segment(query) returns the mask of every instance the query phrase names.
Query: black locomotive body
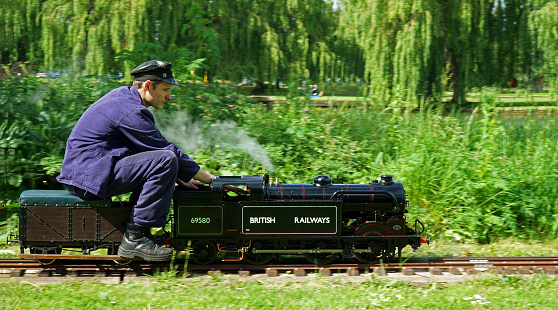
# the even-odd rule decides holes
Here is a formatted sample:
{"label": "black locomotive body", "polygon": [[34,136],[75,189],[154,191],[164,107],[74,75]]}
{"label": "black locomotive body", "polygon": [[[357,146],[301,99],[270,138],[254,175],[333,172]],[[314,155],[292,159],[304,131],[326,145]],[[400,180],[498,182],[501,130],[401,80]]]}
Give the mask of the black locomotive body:
{"label": "black locomotive body", "polygon": [[[263,263],[286,256],[303,254],[310,262],[322,264],[331,262],[336,259],[357,259],[363,262],[374,262],[381,258],[395,257],[408,244],[416,250],[424,240],[420,235],[425,229],[418,220],[410,227],[406,222],[405,215],[407,203],[403,184],[393,181],[391,176],[383,175],[380,180],[365,184],[332,184],[328,176],[318,176],[312,184],[272,184],[267,176],[222,177],[213,181],[212,186],[200,191],[176,191],[174,197],[174,249],[183,250],[190,240],[193,251],[191,258],[198,263],[209,263],[218,258],[229,260],[242,260],[252,263]],[[249,191],[249,195],[232,196],[225,190],[227,185],[244,187]]]}
{"label": "black locomotive body", "polygon": [[[339,260],[355,259],[367,263],[375,262],[382,258],[392,258],[401,254],[401,250],[409,245],[415,250],[427,240],[421,237],[425,227],[417,220],[410,225],[405,218],[407,204],[404,186],[387,175],[367,184],[332,184],[328,176],[318,176],[312,184],[282,184],[272,181],[267,174],[262,176],[222,177],[214,180],[211,186],[206,186],[197,191],[176,190],[173,199],[173,208],[170,232],[166,233],[166,243],[171,244],[176,251],[191,249],[190,259],[199,264],[210,264],[216,260],[244,261],[255,265],[302,255],[312,263],[324,264]],[[31,253],[56,254],[64,249],[77,248],[84,254],[89,254],[93,249],[108,248],[107,254],[115,254],[124,230],[124,224],[131,209],[126,203],[106,201],[83,201],[64,191],[25,191],[20,200],[20,228],[19,241],[22,255],[27,247]],[[230,185],[246,189],[247,194],[236,194],[227,190]]]}

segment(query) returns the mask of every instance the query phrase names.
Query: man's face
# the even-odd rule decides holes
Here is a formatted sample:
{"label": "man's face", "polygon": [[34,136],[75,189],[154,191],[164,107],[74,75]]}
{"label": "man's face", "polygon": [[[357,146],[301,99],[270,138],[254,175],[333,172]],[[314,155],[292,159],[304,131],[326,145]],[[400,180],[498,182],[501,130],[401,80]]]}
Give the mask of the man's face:
{"label": "man's face", "polygon": [[156,86],[153,85],[153,83],[149,83],[146,88],[144,83],[144,87],[146,90],[145,95],[143,99],[144,103],[147,107],[151,106],[157,109],[161,109],[166,101],[171,100],[171,94],[170,90],[172,86],[171,84],[162,81]]}

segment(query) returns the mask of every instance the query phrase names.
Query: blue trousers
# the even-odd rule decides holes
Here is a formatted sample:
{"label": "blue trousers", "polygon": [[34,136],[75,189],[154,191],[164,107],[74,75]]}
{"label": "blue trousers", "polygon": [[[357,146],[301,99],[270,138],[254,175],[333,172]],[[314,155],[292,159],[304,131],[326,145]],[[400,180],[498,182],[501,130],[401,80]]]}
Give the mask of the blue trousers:
{"label": "blue trousers", "polygon": [[[178,161],[176,156],[172,151],[164,150],[144,152],[125,157],[121,159],[117,162],[108,184],[106,197],[109,197],[126,193],[131,192],[130,201],[134,206],[129,219],[130,223],[138,226],[147,227],[161,227],[165,225],[171,202],[178,171]],[[88,192],[76,187],[67,184],[66,187],[70,193],[87,200],[100,199],[100,198]]]}

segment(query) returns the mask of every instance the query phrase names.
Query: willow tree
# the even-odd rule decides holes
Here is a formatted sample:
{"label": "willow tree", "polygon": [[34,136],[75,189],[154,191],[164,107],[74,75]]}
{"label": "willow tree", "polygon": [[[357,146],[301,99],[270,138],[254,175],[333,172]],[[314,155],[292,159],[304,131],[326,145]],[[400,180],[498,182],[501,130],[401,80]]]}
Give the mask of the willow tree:
{"label": "willow tree", "polygon": [[[48,68],[68,68],[75,72],[80,72],[88,74],[104,74],[118,67],[115,63],[115,54],[125,50],[133,50],[139,43],[148,43],[159,44],[165,48],[178,41],[186,7],[183,1],[166,1],[138,0],[134,1],[110,0],[47,0],[42,3],[40,16],[41,26],[41,47],[44,53],[44,65]],[[128,71],[136,64],[126,63],[121,70]]]}
{"label": "willow tree", "polygon": [[217,0],[211,1],[191,0],[203,5],[208,14],[209,24],[216,32],[222,59],[214,73],[223,78],[237,80],[249,75],[260,81],[286,80],[292,77],[301,78],[310,78],[317,81],[342,75],[358,75],[358,69],[353,66],[345,66],[346,62],[358,61],[358,57],[345,57],[346,53],[355,56],[336,45],[335,31],[338,21],[336,14],[329,3],[322,0],[239,0],[235,1]]}
{"label": "willow tree", "polygon": [[422,101],[431,98],[440,99],[446,84],[453,92],[452,102],[459,103],[464,102],[467,88],[503,84],[520,72],[528,72],[532,63],[532,38],[529,33],[529,11],[532,7],[532,0],[410,0],[400,1],[378,0],[346,0],[341,23],[344,35],[355,39],[363,50],[366,63],[366,76],[370,81],[370,93],[383,102],[401,101],[410,102]]}
{"label": "willow tree", "polygon": [[6,63],[20,61],[36,61],[41,55],[38,43],[40,36],[39,28],[36,18],[40,11],[41,0],[26,0],[18,1],[0,0],[0,63]]}
{"label": "willow tree", "polygon": [[536,75],[539,76],[544,76],[545,82],[552,88],[554,95],[558,94],[558,2],[554,1],[549,1],[545,5],[531,14],[532,18],[532,28],[537,34],[537,43],[543,54],[543,61],[541,66],[537,68]]}

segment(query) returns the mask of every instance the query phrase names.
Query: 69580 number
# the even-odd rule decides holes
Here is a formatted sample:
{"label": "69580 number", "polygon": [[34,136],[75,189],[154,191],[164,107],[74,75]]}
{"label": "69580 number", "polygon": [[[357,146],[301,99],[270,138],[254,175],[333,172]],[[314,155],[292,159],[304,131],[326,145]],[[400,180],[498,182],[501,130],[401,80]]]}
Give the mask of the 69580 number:
{"label": "69580 number", "polygon": [[194,217],[192,218],[191,219],[191,223],[196,224],[209,224],[211,220],[209,217]]}

